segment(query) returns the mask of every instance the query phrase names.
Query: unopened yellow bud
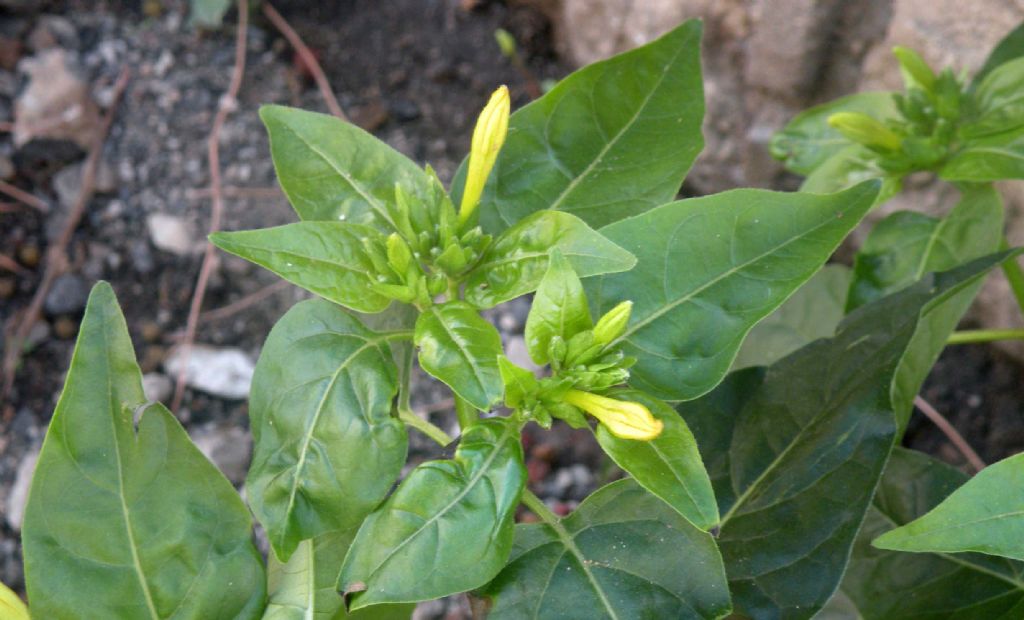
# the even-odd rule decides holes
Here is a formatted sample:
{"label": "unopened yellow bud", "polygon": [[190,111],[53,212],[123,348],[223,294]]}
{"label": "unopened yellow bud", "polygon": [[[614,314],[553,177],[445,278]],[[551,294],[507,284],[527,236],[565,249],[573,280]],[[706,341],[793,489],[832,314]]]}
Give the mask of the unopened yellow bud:
{"label": "unopened yellow bud", "polygon": [[614,435],[623,439],[644,440],[654,440],[662,431],[664,424],[653,416],[647,407],[637,402],[618,400],[578,390],[569,390],[564,397],[564,401],[585,411],[596,418]]}
{"label": "unopened yellow bud", "polygon": [[632,301],[624,301],[619,304],[603,315],[598,321],[593,329],[594,338],[596,342],[602,345],[607,345],[621,336],[625,330],[631,314]]}
{"label": "unopened yellow bud", "polygon": [[863,113],[849,112],[839,112],[828,117],[828,124],[839,131],[850,140],[869,147],[881,148],[893,151],[899,150],[902,143],[900,136],[879,121]]}
{"label": "unopened yellow bud", "polygon": [[472,215],[478,204],[488,177],[494,165],[507,134],[511,106],[509,92],[507,86],[501,86],[493,94],[477,120],[472,139],[467,173],[460,206],[459,218],[460,224],[464,224]]}

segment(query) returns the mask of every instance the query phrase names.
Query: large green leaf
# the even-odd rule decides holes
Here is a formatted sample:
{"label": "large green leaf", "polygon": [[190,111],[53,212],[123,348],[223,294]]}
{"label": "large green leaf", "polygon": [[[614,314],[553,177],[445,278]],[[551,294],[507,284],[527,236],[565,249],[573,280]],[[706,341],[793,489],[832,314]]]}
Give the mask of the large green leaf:
{"label": "large green leaf", "polygon": [[505,569],[479,593],[493,604],[487,617],[492,620],[538,620],[542,619],[619,620],[638,618],[668,618],[677,619],[722,618],[730,612],[729,594],[721,559],[712,537],[696,528],[667,505],[631,480],[622,480],[603,487],[588,497],[573,513],[556,524],[517,525],[515,548]]}
{"label": "large green leaf", "polygon": [[678,407],[699,440],[723,515],[719,540],[737,609],[753,618],[809,618],[828,601],[840,581],[855,536],[872,497],[897,431],[889,391],[899,362],[929,304],[939,303],[975,281],[1004,256],[997,254],[950,272],[927,277],[915,286],[861,308],[844,320],[833,339],[815,341],[766,369],[743,370],[705,398]]}
{"label": "large green leaf", "polygon": [[629,270],[636,264],[636,258],[592,229],[582,220],[571,214],[554,211],[542,211],[526,217],[504,232],[486,252],[481,260],[468,277],[466,287],[466,300],[478,307],[487,308],[536,290],[548,267],[550,253],[556,249],[567,259],[580,278]]}
{"label": "large green leaf", "polygon": [[943,271],[998,250],[1002,239],[1003,211],[998,193],[990,186],[972,186],[963,190],[961,200],[944,218],[937,218],[911,211],[894,212],[875,226],[855,257],[854,274],[847,302],[848,310],[906,287],[930,272]]}
{"label": "large green leaf", "polygon": [[298,303],[275,325],[266,342],[255,371],[250,404],[250,416],[255,448],[246,486],[251,507],[265,528],[277,557],[286,562],[300,541],[334,530],[353,528],[384,499],[406,460],[407,436],[403,424],[390,413],[397,386],[396,370],[386,341],[390,336],[369,331],[339,307],[320,299]]}
{"label": "large green leaf", "polygon": [[508,558],[513,542],[513,517],[526,479],[522,448],[516,423],[502,418],[491,418],[478,422],[465,431],[453,460],[428,461],[414,469],[388,500],[363,523],[344,562],[337,587],[352,596],[350,608],[356,609],[380,603],[422,601],[480,587],[497,574]]}
{"label": "large green leaf", "polygon": [[1024,453],[1005,459],[984,469],[928,513],[874,540],[874,546],[883,549],[916,552],[977,552],[1024,560],[1024,460]]}
{"label": "large green leaf", "polygon": [[209,240],[217,247],[264,267],[288,281],[329,300],[361,312],[375,313],[386,309],[391,300],[371,289],[377,273],[362,243],[363,238],[380,235],[370,226],[338,222],[301,222],[273,228],[233,232],[218,232],[211,235]]}
{"label": "large green leaf", "polygon": [[809,175],[827,160],[851,145],[851,141],[827,123],[831,115],[841,112],[857,112],[869,115],[880,120],[896,117],[898,113],[891,92],[865,92],[849,95],[805,110],[796,116],[780,131],[773,135],[770,148],[773,156],[781,160],[787,169],[802,175]]}
{"label": "large green leaf", "polygon": [[829,157],[810,173],[801,185],[800,191],[812,193],[831,193],[841,191],[863,182],[874,179],[882,179],[882,187],[876,199],[876,204],[883,203],[900,192],[902,184],[901,176],[887,173],[878,166],[878,158],[876,154],[860,144],[851,144]]}
{"label": "large green leaf", "polygon": [[984,183],[1007,179],[1024,179],[1024,139],[1019,132],[972,141],[950,158],[939,171],[939,176],[945,180],[955,182],[969,182]]}
{"label": "large green leaf", "polygon": [[801,347],[817,339],[831,337],[845,314],[846,299],[852,275],[850,269],[840,264],[831,264],[824,267],[802,286],[774,312],[755,326],[746,337],[733,364],[733,369],[769,365]]}
{"label": "large green leaf", "polygon": [[610,395],[621,400],[640,402],[650,410],[653,416],[665,424],[658,438],[648,441],[624,439],[615,436],[603,425],[598,425],[594,432],[602,448],[620,468],[628,472],[641,486],[662,499],[698,528],[708,530],[718,524],[719,516],[714,494],[694,437],[686,423],[670,406],[637,390],[621,390]]}
{"label": "large green leaf", "polygon": [[[484,190],[480,208],[482,224],[488,232],[498,232],[534,212],[547,209],[571,212],[596,228],[647,210],[674,199],[690,166],[703,147],[702,125],[704,106],[700,59],[701,23],[692,19],[650,44],[581,69],[560,82],[549,93],[511,115],[508,136]],[[465,163],[451,186],[458,195],[464,183]]]}
{"label": "large green leaf", "polygon": [[415,343],[419,350],[418,359],[423,370],[445,383],[459,396],[478,409],[486,410],[502,397],[503,385],[498,367],[497,357],[502,353],[501,338],[494,326],[481,317],[476,309],[462,301],[451,301],[425,309],[418,319],[415,328]]}
{"label": "large green leaf", "polygon": [[983,66],[973,77],[970,88],[974,90],[981,81],[994,69],[1014,59],[1024,56],[1024,24],[1021,24],[1008,33],[996,46],[990,53]]}
{"label": "large green leaf", "polygon": [[97,618],[255,618],[263,608],[265,588],[262,560],[253,544],[251,517],[232,486],[191,442],[182,427],[162,405],[146,402],[128,331],[109,284],[98,283],[90,295],[68,376],[40,454],[32,483],[22,535],[27,587],[33,617],[42,619]]}
{"label": "large green leaf", "polygon": [[552,253],[549,267],[540,284],[532,302],[525,326],[525,338],[530,357],[537,364],[546,364],[549,360],[548,350],[551,340],[557,336],[567,340],[579,332],[592,328],[593,324],[583,287],[571,264],[556,250]]}
{"label": "large green leaf", "polygon": [[970,139],[1009,132],[1020,128],[1024,123],[1024,58],[1017,58],[1001,64],[992,70],[978,83],[974,93],[977,118],[961,126],[960,133],[963,138]]}
{"label": "large green leaf", "polygon": [[268,130],[273,161],[281,187],[302,220],[345,221],[371,225],[386,230],[392,229],[391,207],[394,203],[395,185],[399,184],[413,197],[429,196],[429,177],[410,160],[360,128],[332,116],[272,105],[260,108],[260,116]]}
{"label": "large green leaf", "polygon": [[977,554],[948,555],[893,552],[873,548],[870,541],[883,532],[916,519],[934,507],[968,479],[966,475],[921,453],[899,449],[893,452],[853,549],[849,566],[840,590],[857,610],[856,618],[864,620],[1017,620],[1024,603],[1024,564]]}
{"label": "large green leaf", "polygon": [[729,369],[744,337],[754,324],[771,313],[822,266],[828,257],[874,203],[879,183],[869,182],[838,194],[828,195],[741,190],[672,203],[602,229],[602,233],[637,256],[639,264],[632,271],[589,280],[590,301],[597,304],[597,315],[625,299],[634,301],[631,320],[620,342],[626,353],[640,358],[632,373],[631,385],[667,400],[686,400],[698,397],[714,387]]}
{"label": "large green leaf", "polygon": [[346,552],[357,530],[353,529],[348,531],[332,532],[301,542],[287,564],[283,564],[271,555],[268,559],[268,605],[261,620],[408,620],[414,607],[410,604],[403,604],[375,606],[346,614],[342,597],[336,590],[337,577]]}

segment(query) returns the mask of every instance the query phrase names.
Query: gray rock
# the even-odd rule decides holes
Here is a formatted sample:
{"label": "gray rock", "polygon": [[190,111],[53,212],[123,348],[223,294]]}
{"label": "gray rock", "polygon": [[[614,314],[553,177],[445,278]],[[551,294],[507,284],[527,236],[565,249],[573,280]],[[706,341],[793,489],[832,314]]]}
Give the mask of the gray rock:
{"label": "gray rock", "polygon": [[251,458],[252,441],[249,432],[237,426],[228,426],[217,423],[210,423],[193,429],[190,434],[193,441],[203,454],[220,469],[223,474],[234,484],[238,485],[244,481]]}
{"label": "gray rock", "polygon": [[55,279],[51,289],[44,300],[44,310],[50,315],[72,314],[79,312],[85,308],[89,293],[89,288],[86,282],[80,277],[72,273],[65,273]]}
{"label": "gray rock", "polygon": [[45,50],[21,61],[18,68],[29,76],[29,84],[16,100],[13,136],[15,145],[21,147],[34,138],[51,138],[57,140],[71,140],[83,149],[88,149],[99,123],[99,111],[90,94],[88,85],[77,74],[75,57],[64,49],[55,48]]}
{"label": "gray rock", "polygon": [[20,531],[32,477],[39,454],[39,447],[35,449],[23,457],[16,471],[14,483],[11,487],[6,499],[5,516],[8,526],[15,531]]}
{"label": "gray rock", "polygon": [[173,254],[182,256],[196,253],[204,248],[204,241],[198,238],[192,226],[182,218],[164,213],[152,213],[147,218],[147,228],[153,245],[159,249]]}
{"label": "gray rock", "polygon": [[152,401],[167,402],[173,390],[173,382],[168,376],[158,373],[146,373],[142,379],[143,389],[147,400]]}
{"label": "gray rock", "polygon": [[250,356],[240,349],[227,347],[216,347],[204,345],[194,345],[187,357],[187,368],[185,350],[181,347],[174,347],[164,364],[167,374],[172,377],[176,377],[182,368],[186,368],[185,381],[188,386],[215,396],[230,399],[241,399],[248,396],[255,364]]}

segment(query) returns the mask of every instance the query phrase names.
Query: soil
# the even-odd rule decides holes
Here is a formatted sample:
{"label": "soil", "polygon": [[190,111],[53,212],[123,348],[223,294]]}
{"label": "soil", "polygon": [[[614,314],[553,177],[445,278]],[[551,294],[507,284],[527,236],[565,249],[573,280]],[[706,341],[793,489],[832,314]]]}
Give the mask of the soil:
{"label": "soil", "polygon": [[[21,362],[13,395],[0,406],[0,512],[5,514],[20,462],[39,447],[66,372],[84,299],[81,293],[99,279],[111,281],[124,309],[143,372],[159,374],[184,325],[200,260],[197,253],[178,255],[155,248],[147,230],[147,218],[156,213],[181,217],[201,241],[208,221],[206,140],[218,100],[226,87],[232,65],[234,14],[229,11],[223,28],[202,32],[189,24],[187,2],[72,2],[15,2],[28,10],[0,13],[0,120],[10,118],[21,83],[15,64],[48,44],[72,52],[95,97],[102,100],[122,65],[132,68],[132,77],[105,147],[104,162],[114,181],[92,200],[71,244],[72,276],[63,285],[67,310],[46,314]],[[540,13],[518,4],[481,0],[356,0],[329,2],[279,0],[275,5],[316,53],[341,104],[355,122],[418,162],[429,162],[447,181],[465,154],[474,117],[496,84],[509,84],[516,107],[530,101],[525,77],[500,53],[492,35],[499,26],[514,34],[526,65],[536,80],[563,77],[570,68],[554,55],[550,25]],[[322,99],[300,62],[274,28],[255,11],[248,35],[247,67],[237,106],[224,128],[220,149],[225,186],[255,189],[255,195],[228,196],[223,227],[229,230],[276,226],[296,219],[276,187],[265,135],[256,113],[260,104],[277,103],[324,111]],[[990,462],[1024,449],[1019,368],[982,345],[947,349],[923,392]],[[34,142],[16,149],[9,134],[0,134],[0,168],[14,166],[10,181],[49,202],[55,210],[47,216],[28,208],[0,212],[0,254],[20,261],[24,273],[0,272],[0,321],[6,324],[27,305],[42,275],[41,259],[63,211],[54,185],[59,172],[83,158],[82,149],[68,142]],[[552,434],[530,427],[526,439],[532,488],[564,514],[600,483],[616,475],[601,459],[590,434],[560,427]],[[266,333],[281,314],[306,294],[290,287],[224,320],[201,322],[198,343],[238,347],[255,359]],[[189,390],[177,415],[192,434],[247,427],[246,402],[219,398]],[[208,288],[205,309],[219,308],[275,281],[272,275],[241,260],[223,255]],[[4,519],[0,527],[0,581],[23,590],[18,532]],[[958,463],[958,456],[934,427],[916,417],[906,443]],[[490,315],[508,343],[522,338],[527,303],[510,303]],[[412,404],[424,408],[446,396],[420,375]],[[464,600],[425,605],[420,617],[461,617]],[[413,432],[412,462],[438,455],[438,447]],[[452,413],[442,408],[431,419],[446,429],[454,424]],[[220,466],[240,486],[246,453],[241,467]],[[238,434],[225,433],[219,441],[238,444]]]}

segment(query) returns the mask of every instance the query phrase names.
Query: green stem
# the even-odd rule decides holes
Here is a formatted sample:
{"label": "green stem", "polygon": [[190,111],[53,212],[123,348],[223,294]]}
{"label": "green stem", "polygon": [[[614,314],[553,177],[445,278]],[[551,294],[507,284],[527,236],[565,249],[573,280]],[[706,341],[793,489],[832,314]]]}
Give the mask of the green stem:
{"label": "green stem", "polygon": [[394,331],[380,332],[379,335],[383,337],[384,340],[412,340],[414,336],[414,330],[396,330]]}
{"label": "green stem", "polygon": [[980,343],[1004,340],[1024,340],[1024,329],[984,329],[980,330],[968,330],[953,332],[946,343],[951,345],[960,344]]}
{"label": "green stem", "polygon": [[460,427],[464,430],[476,423],[479,418],[475,408],[464,399],[455,394],[454,400],[456,413]]}
{"label": "green stem", "polygon": [[428,437],[442,446],[447,446],[455,440],[440,428],[426,420],[422,419],[411,410],[404,408],[399,408],[399,418],[406,424],[418,430]]}
{"label": "green stem", "polygon": [[[1012,291],[1023,316],[1024,316],[1024,273],[1015,255],[1002,263],[1002,269],[1010,285]],[[1001,248],[1005,250],[1010,248],[1009,243],[1004,235],[1002,242]]]}
{"label": "green stem", "polygon": [[520,498],[522,503],[544,521],[552,525],[558,524],[560,520],[558,516],[552,511],[547,506],[541,499],[529,490],[524,490]]}

